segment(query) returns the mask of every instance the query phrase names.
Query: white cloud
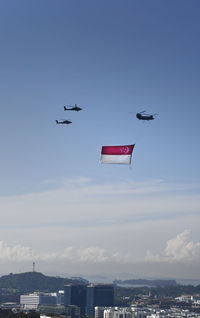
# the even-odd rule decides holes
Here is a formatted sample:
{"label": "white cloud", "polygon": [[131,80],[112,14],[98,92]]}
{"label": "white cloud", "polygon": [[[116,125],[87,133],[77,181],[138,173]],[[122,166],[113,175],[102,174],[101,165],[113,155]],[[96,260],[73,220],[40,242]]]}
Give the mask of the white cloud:
{"label": "white cloud", "polygon": [[38,228],[42,226],[46,227],[66,224],[66,226],[76,226],[80,224],[89,226],[96,226],[100,224],[139,222],[149,219],[174,218],[185,213],[195,213],[199,210],[200,204],[199,195],[195,193],[186,194],[185,191],[189,191],[194,187],[198,188],[200,185],[184,184],[170,184],[161,180],[151,180],[147,182],[137,182],[123,181],[116,184],[95,184],[90,180],[86,178],[64,180],[61,187],[38,193],[34,193],[18,196],[0,198],[0,210],[4,212],[4,218],[1,223],[0,227],[4,228],[33,227]]}
{"label": "white cloud", "polygon": [[100,263],[108,261],[116,260],[120,260],[117,253],[113,254],[109,254],[105,249],[97,247],[92,246],[92,247],[81,248],[77,248],[69,247],[64,249],[64,251],[51,253],[42,253],[40,254],[33,250],[32,248],[19,245],[12,246],[3,241],[0,241],[0,261],[14,261],[18,262],[38,260],[45,261],[65,261],[85,263]]}
{"label": "white cloud", "polygon": [[[97,184],[86,178],[62,180],[62,186],[55,182],[55,188],[47,191],[18,196],[0,198],[1,225],[0,261],[16,268],[15,262],[21,261],[30,262],[36,261],[40,266],[44,263],[44,268],[50,268],[54,269],[66,265],[72,270],[85,268],[89,271],[94,271],[95,266],[101,268],[110,266],[111,270],[118,268],[125,268],[132,269],[137,267],[141,269],[139,262],[151,266],[150,262],[159,262],[163,265],[177,262],[178,258],[183,260],[187,258],[196,259],[199,249],[199,245],[193,242],[185,235],[181,236],[180,242],[185,238],[182,248],[176,247],[179,240],[169,240],[164,250],[165,243],[169,237],[173,237],[175,233],[179,233],[185,228],[190,227],[198,238],[199,232],[198,226],[200,219],[199,211],[200,205],[199,184],[170,184],[161,180],[151,180],[144,182],[129,181],[125,180],[114,184],[110,183]],[[152,251],[146,255],[146,250]],[[53,184],[53,179],[48,183]],[[5,243],[9,241],[12,245]],[[87,264],[85,267],[80,264]]]}
{"label": "white cloud", "polygon": [[164,254],[173,261],[180,261],[184,260],[188,261],[198,259],[200,255],[200,242],[195,243],[189,240],[190,231],[186,229],[175,237],[168,241],[166,247],[164,251]]}
{"label": "white cloud", "polygon": [[[141,277],[145,276],[164,277],[170,276],[183,277],[188,277],[188,269],[194,270],[194,278],[199,276],[200,244],[200,242],[193,242],[190,238],[190,230],[185,230],[166,242],[166,245],[162,252],[156,254],[149,251],[145,258],[145,250],[141,257],[135,252],[134,247],[140,245],[140,240],[130,242],[129,248],[125,251],[122,247],[115,244],[115,250],[109,246],[104,248],[99,246],[74,247],[70,246],[62,248],[58,251],[56,246],[47,253],[47,249],[41,252],[41,249],[36,250],[22,244],[13,245],[9,244],[4,241],[0,241],[0,261],[1,267],[4,272],[8,271],[18,270],[18,268],[30,269],[30,265],[34,260],[37,264],[37,270],[63,272],[67,267],[67,271],[77,275],[77,273],[102,273],[107,271],[111,273],[122,272],[127,272],[131,273],[134,268],[134,273]],[[155,251],[156,247],[155,242],[149,246],[153,246]]]}
{"label": "white cloud", "polygon": [[167,262],[171,263],[176,262],[190,262],[198,260],[200,257],[200,242],[196,242],[196,243],[190,240],[190,230],[186,229],[181,233],[179,234],[175,237],[171,239],[166,242],[166,246],[164,250],[161,254],[154,254],[149,251],[147,252],[146,259],[147,261],[160,262]]}
{"label": "white cloud", "polygon": [[20,245],[10,246],[5,242],[4,241],[0,241],[0,261],[27,261],[35,259],[38,259],[38,255],[29,247],[25,247]]}
{"label": "white cloud", "polygon": [[118,251],[110,252],[106,249],[95,246],[90,246],[82,248],[68,247],[59,252],[45,253],[39,253],[33,250],[32,248],[19,245],[9,246],[5,241],[0,241],[0,261],[30,261],[34,260],[49,261],[63,261],[85,263],[99,263],[112,262],[123,263],[152,262],[162,262],[171,263],[187,261],[197,261],[200,257],[200,242],[194,242],[190,240],[190,231],[186,229],[181,233],[166,242],[166,246],[161,254],[155,254],[149,251],[148,251],[145,259],[139,259],[133,255],[131,249],[129,253],[121,253]]}
{"label": "white cloud", "polygon": [[108,260],[108,258],[109,258],[104,249],[95,247],[87,247],[89,248],[82,249],[78,249],[77,253],[78,259],[82,262],[104,262]]}

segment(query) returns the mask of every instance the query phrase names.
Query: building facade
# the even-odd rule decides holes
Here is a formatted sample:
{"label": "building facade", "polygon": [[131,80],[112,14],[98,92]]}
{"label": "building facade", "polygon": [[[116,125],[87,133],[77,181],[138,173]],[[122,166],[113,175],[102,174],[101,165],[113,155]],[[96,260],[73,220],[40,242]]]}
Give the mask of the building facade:
{"label": "building facade", "polygon": [[105,309],[104,312],[103,318],[132,318],[132,314],[130,308],[124,308],[112,307],[114,308]]}
{"label": "building facade", "polygon": [[114,305],[114,286],[110,284],[92,284],[87,286],[87,296],[86,311],[86,315],[89,317],[93,317],[94,315],[94,310],[95,306],[104,307],[113,307]]}
{"label": "building facade", "polygon": [[80,284],[74,285],[70,284],[64,286],[64,305],[67,306],[74,305],[79,307],[81,315],[84,315],[85,313],[86,301],[86,285],[84,284]]}
{"label": "building facade", "polygon": [[20,298],[20,308],[23,310],[38,310],[38,306],[41,305],[56,305],[57,301],[57,297],[55,295],[47,294],[42,294],[32,293],[34,294],[25,295],[21,295]]}

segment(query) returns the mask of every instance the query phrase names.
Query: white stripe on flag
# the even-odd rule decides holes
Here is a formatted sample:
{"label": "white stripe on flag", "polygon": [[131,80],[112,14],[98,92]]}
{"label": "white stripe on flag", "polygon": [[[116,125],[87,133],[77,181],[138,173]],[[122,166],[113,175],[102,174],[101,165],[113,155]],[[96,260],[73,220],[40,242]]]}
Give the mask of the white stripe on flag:
{"label": "white stripe on flag", "polygon": [[104,155],[102,154],[100,159],[101,163],[112,164],[130,164],[131,162],[131,155]]}

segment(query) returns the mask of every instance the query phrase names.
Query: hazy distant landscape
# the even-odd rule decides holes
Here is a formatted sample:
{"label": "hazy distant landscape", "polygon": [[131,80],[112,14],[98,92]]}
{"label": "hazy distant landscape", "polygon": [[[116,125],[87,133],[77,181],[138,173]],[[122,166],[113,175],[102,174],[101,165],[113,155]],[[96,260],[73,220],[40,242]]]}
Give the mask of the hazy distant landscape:
{"label": "hazy distant landscape", "polygon": [[[91,281],[85,279],[80,277],[68,278],[64,278],[51,276],[47,276],[41,273],[37,272],[26,272],[26,273],[3,275],[5,276],[0,277],[0,289],[3,290],[17,291],[20,293],[28,293],[36,291],[50,292],[54,292],[63,289],[65,284],[89,284]],[[165,294],[171,293],[177,295],[182,293],[191,291],[192,293],[196,292],[200,292],[200,285],[196,286],[191,286],[178,284],[175,280],[161,280],[134,279],[130,280],[114,280],[113,283],[115,286],[115,288],[119,288],[123,294],[123,288],[127,289],[134,290],[134,293],[141,292],[141,289],[148,290],[148,288],[153,289],[155,293],[159,292]]]}

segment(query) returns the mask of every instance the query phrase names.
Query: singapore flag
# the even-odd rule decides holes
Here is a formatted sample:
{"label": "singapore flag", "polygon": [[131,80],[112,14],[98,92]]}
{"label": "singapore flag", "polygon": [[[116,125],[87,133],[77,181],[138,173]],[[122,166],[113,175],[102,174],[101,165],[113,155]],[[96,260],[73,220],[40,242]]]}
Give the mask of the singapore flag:
{"label": "singapore flag", "polygon": [[115,146],[102,146],[101,157],[100,161],[102,162],[100,163],[111,164],[131,164],[132,151],[133,151],[135,144],[131,145],[127,145]]}

